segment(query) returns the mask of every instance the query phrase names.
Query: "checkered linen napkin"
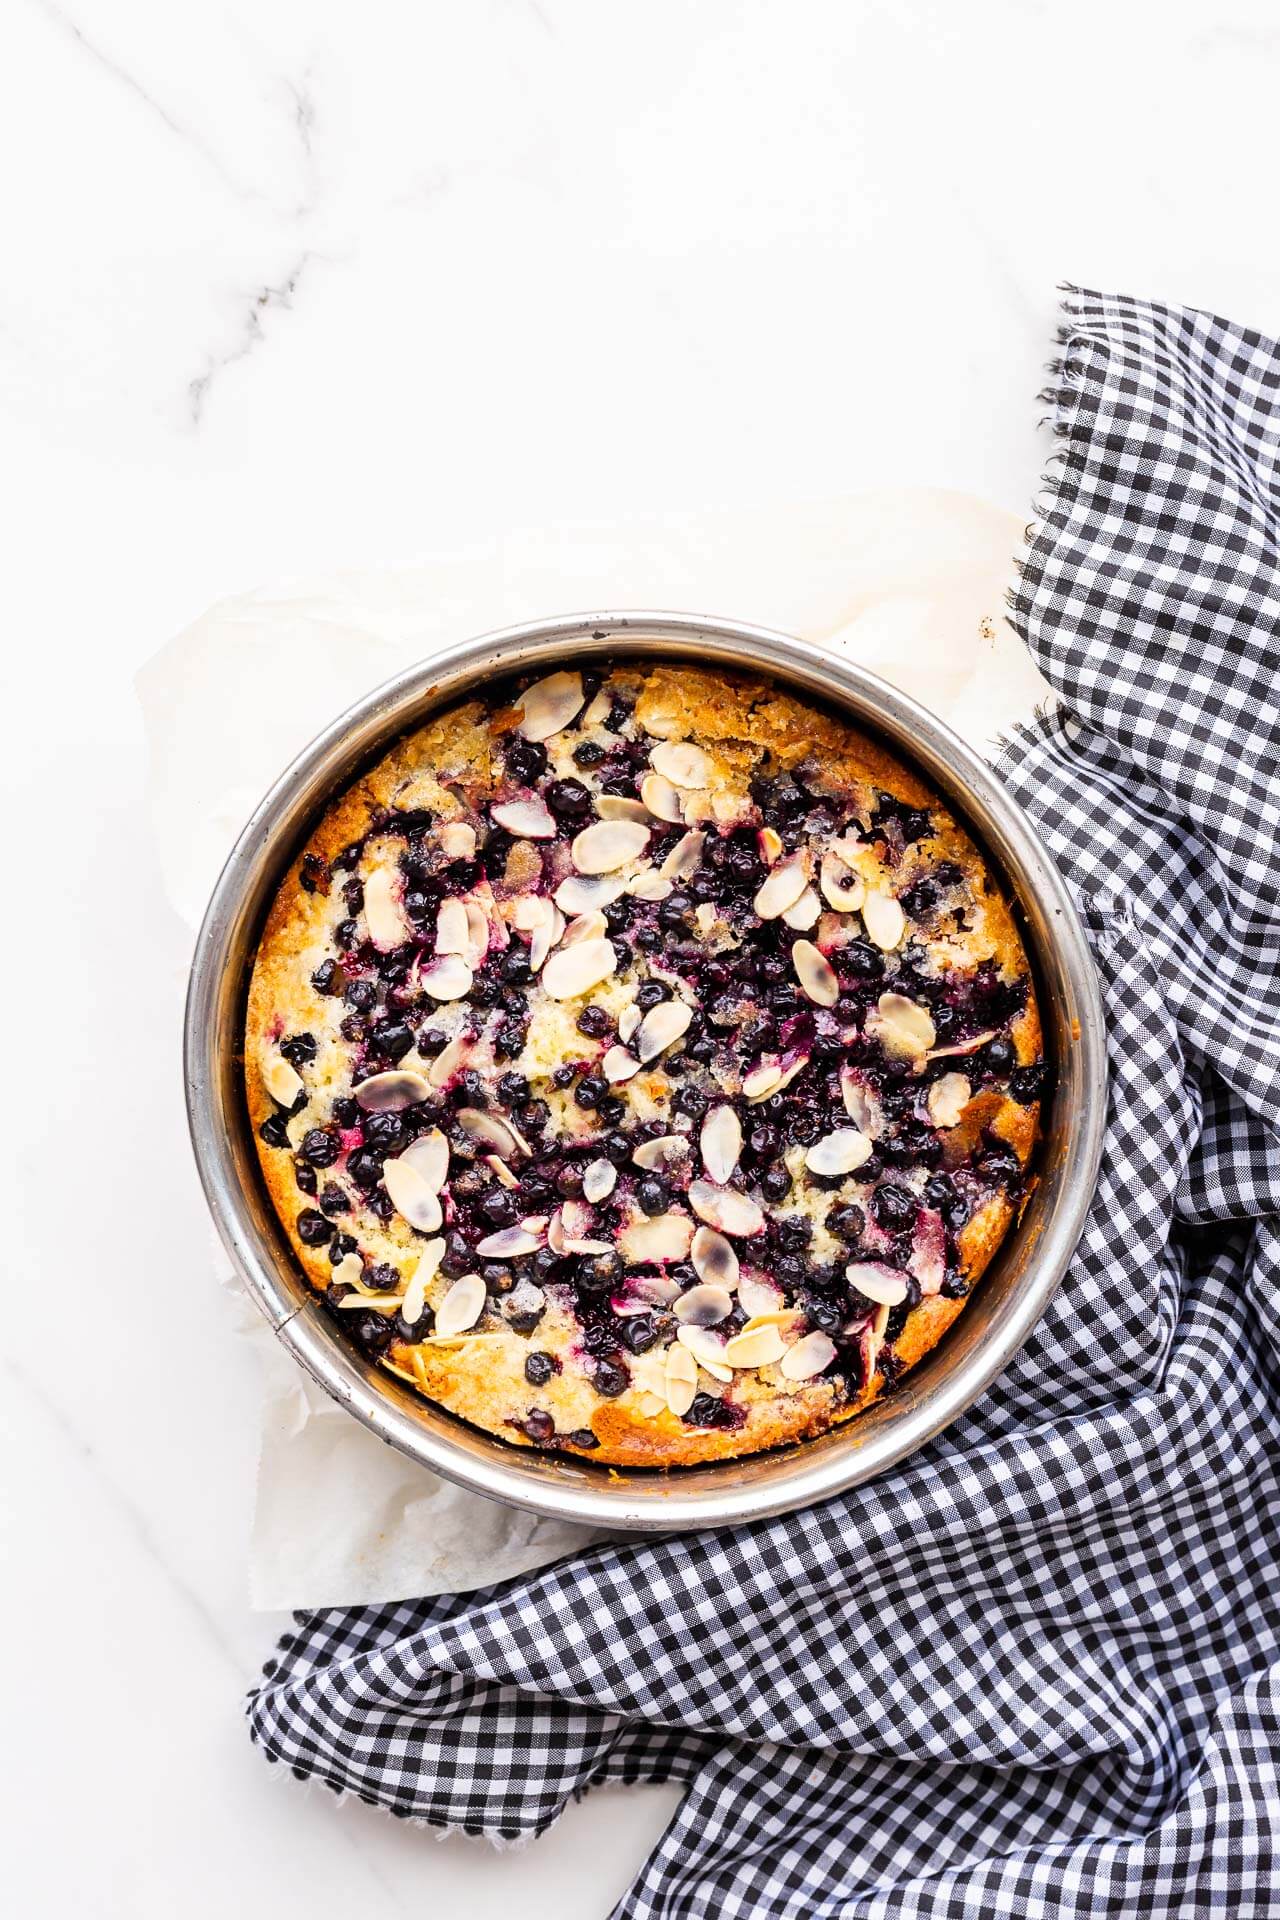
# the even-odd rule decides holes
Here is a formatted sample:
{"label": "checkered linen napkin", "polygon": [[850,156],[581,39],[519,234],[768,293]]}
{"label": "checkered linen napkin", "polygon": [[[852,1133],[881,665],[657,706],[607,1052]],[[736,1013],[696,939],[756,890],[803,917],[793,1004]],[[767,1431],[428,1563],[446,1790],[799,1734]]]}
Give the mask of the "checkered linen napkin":
{"label": "checkered linen napkin", "polygon": [[509,1841],[545,1829],[571,1797],[603,1782],[681,1779],[688,1789],[674,1821],[617,1912],[631,1920],[900,1916],[1276,1914],[1280,1820],[1280,1554],[1276,1372],[1280,1315],[1280,645],[1280,346],[1207,315],[1072,290],[1051,395],[1059,465],[1011,610],[1062,707],[1017,733],[1001,771],[1056,853],[1089,925],[1109,1012],[1113,1100],[1099,1194],[1069,1277],[1023,1353],[970,1414],[891,1474],[825,1505],[736,1531],[598,1548],[485,1593],[300,1616],[248,1702],[253,1737],[270,1759],[404,1816]]}

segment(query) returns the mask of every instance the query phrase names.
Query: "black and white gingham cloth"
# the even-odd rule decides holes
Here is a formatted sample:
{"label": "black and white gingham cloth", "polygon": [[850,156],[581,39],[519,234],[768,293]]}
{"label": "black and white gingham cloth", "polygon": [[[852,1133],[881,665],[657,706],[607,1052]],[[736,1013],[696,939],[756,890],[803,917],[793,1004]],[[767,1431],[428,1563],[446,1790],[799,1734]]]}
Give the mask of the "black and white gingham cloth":
{"label": "black and white gingham cloth", "polygon": [[253,1736],[271,1760],[408,1817],[510,1840],[547,1828],[571,1796],[604,1782],[679,1779],[688,1787],[677,1816],[617,1912],[631,1920],[851,1920],[882,1916],[1279,1914],[1280,1440],[1276,1384],[1280,1323],[1280,345],[1203,314],[1072,291],[1051,393],[1059,463],[1012,615],[1063,705],[1018,733],[1003,758],[1004,775],[1055,851],[1089,925],[1109,1007],[1113,1101],[1100,1189],[1077,1259],[1051,1310],[1005,1376],[961,1422],[891,1475],[820,1507],[732,1532],[600,1548],[481,1594],[301,1616],[248,1703]]}

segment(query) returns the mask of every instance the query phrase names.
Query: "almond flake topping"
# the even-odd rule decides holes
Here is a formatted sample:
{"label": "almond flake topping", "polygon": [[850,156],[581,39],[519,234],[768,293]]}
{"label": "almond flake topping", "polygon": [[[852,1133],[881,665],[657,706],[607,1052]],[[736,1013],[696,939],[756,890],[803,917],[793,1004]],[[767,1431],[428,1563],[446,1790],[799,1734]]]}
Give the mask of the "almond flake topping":
{"label": "almond flake topping", "polygon": [[446,1002],[461,999],[469,992],[473,983],[472,969],[460,955],[446,954],[422,969],[418,977],[422,987],[435,1001]]}
{"label": "almond flake topping", "polygon": [[566,925],[563,914],[548,900],[541,900],[546,910],[532,931],[528,960],[532,971],[536,973],[540,971],[553,948],[565,933]]}
{"label": "almond flake topping", "polygon": [[[429,1085],[425,1094],[414,1096],[415,1100],[428,1097],[431,1087],[443,1087],[456,1071],[460,1069],[468,1056],[472,1043],[470,1035],[464,1032],[449,1041],[432,1062],[428,1070]],[[358,1089],[355,1097],[359,1098]]]}
{"label": "almond flake topping", "polygon": [[645,868],[629,882],[626,891],[632,897],[651,902],[657,902],[669,897],[674,890],[673,882],[659,871],[651,868]]}
{"label": "almond flake topping", "polygon": [[416,1230],[422,1232],[434,1232],[442,1225],[442,1211],[438,1196],[414,1164],[402,1156],[385,1161],[382,1172],[383,1184],[398,1213]]}
{"label": "almond flake topping", "polygon": [[996,1037],[997,1030],[987,1030],[964,1041],[950,1046],[931,1049],[927,1057],[931,1060],[941,1058],[967,1056],[979,1050]]}
{"label": "almond flake topping", "polygon": [[571,846],[571,856],[578,873],[590,876],[608,874],[636,859],[644,852],[650,837],[649,829],[640,823],[626,820],[601,820],[584,829],[575,836]]}
{"label": "almond flake topping", "polygon": [[668,1408],[678,1418],[689,1411],[697,1392],[697,1363],[685,1347],[674,1342],[667,1352],[665,1376],[665,1389]]}
{"label": "almond flake topping", "polygon": [[855,1171],[871,1156],[873,1150],[872,1141],[855,1127],[836,1129],[808,1147],[805,1153],[805,1163],[810,1171],[820,1176],[840,1176]]}
{"label": "almond flake topping", "polygon": [[582,707],[584,699],[581,677],[577,672],[557,672],[535,683],[521,696],[522,718],[516,730],[526,739],[539,742],[544,741],[567,727]]}
{"label": "almond flake topping", "polygon": [[699,1141],[703,1165],[709,1179],[719,1186],[726,1186],[738,1164],[743,1142],[742,1128],[734,1109],[726,1103],[720,1103],[709,1110],[702,1124]]}
{"label": "almond flake topping", "polygon": [[861,909],[863,922],[870,940],[882,950],[889,951],[897,947],[903,938],[906,922],[902,907],[896,899],[879,891],[867,892]]}
{"label": "almond flake topping", "polygon": [[690,1259],[700,1281],[716,1288],[731,1291],[738,1285],[740,1274],[738,1257],[730,1241],[711,1227],[702,1224],[694,1234],[690,1250]]}
{"label": "almond flake topping", "polygon": [[472,1273],[460,1277],[453,1282],[441,1302],[436,1314],[435,1331],[438,1337],[448,1337],[468,1331],[480,1318],[486,1303],[486,1291],[484,1282],[478,1274]]}
{"label": "almond flake topping", "polygon": [[649,827],[654,816],[642,800],[623,795],[600,793],[595,800],[595,807],[599,819],[603,821],[631,821]]}
{"label": "almond flake topping", "polygon": [[795,942],[792,949],[793,966],[802,990],[813,1003],[825,1007],[834,1006],[838,1000],[840,988],[838,976],[818,947],[806,938]]}
{"label": "almond flake topping", "polygon": [[481,1239],[476,1245],[475,1252],[485,1258],[501,1260],[517,1258],[525,1254],[536,1252],[543,1243],[543,1233],[530,1230],[527,1222],[516,1226],[502,1229]]}
{"label": "almond flake topping", "polygon": [[659,872],[665,878],[672,881],[688,877],[694,873],[700,863],[707,836],[705,831],[698,829],[690,829],[685,832],[668,853],[660,865]]}
{"label": "almond flake topping", "polygon": [[856,1070],[846,1064],[842,1066],[840,1075],[843,1101],[847,1114],[857,1128],[874,1140],[883,1132],[884,1124],[883,1108],[878,1095],[858,1078]]}
{"label": "almond flake topping", "polygon": [[957,1125],[971,1096],[971,1087],[968,1078],[959,1072],[948,1072],[930,1085],[927,1100],[927,1109],[934,1126],[941,1129],[950,1129]]}
{"label": "almond flake topping", "polygon": [[641,1070],[641,1063],[624,1046],[614,1045],[609,1048],[602,1058],[601,1067],[606,1081],[612,1085],[621,1084],[634,1077]]}
{"label": "almond flake topping", "polygon": [[476,831],[469,823],[461,821],[450,821],[442,825],[439,830],[438,839],[441,850],[449,860],[463,859],[468,860],[474,857],[476,846]]}
{"label": "almond flake topping", "polygon": [[615,973],[617,965],[617,954],[612,942],[603,938],[587,938],[557,949],[546,962],[541,975],[543,989],[552,999],[565,1000],[584,994]]}
{"label": "almond flake topping", "polygon": [[492,818],[502,828],[517,838],[542,839],[555,837],[556,822],[545,804],[537,795],[494,805],[491,809]]}
{"label": "almond flake topping", "polygon": [[775,1059],[761,1061],[742,1078],[742,1093],[749,1103],[759,1102],[773,1093],[781,1082],[783,1070],[779,1061]]}
{"label": "almond flake topping", "polygon": [[694,1357],[700,1367],[718,1381],[727,1384],[733,1380],[732,1369],[723,1364],[724,1340],[708,1328],[695,1324],[684,1324],[677,1329],[676,1338]]}
{"label": "almond flake topping", "polygon": [[853,912],[861,908],[866,897],[866,890],[863,882],[846,864],[838,852],[833,849],[825,854],[821,863],[820,880],[822,894],[830,906],[838,912]]}
{"label": "almond flake topping", "polygon": [[633,1001],[624,1006],[618,1017],[617,1028],[619,1040],[625,1044],[629,1043],[641,1023],[643,1016],[642,1009]]}
{"label": "almond flake topping", "polygon": [[760,856],[766,865],[773,866],[778,860],[783,852],[784,844],[781,837],[773,827],[765,826],[758,831],[757,839]]}
{"label": "almond flake topping", "polygon": [[603,910],[593,908],[579,914],[565,927],[560,944],[566,947],[574,945],[583,940],[604,938],[607,933],[607,923]]}
{"label": "almond flake topping", "polygon": [[732,1296],[724,1286],[711,1284],[699,1284],[682,1293],[675,1301],[672,1310],[678,1320],[685,1324],[707,1327],[717,1325],[726,1319],[733,1310]]}
{"label": "almond flake topping", "polygon": [[407,1286],[400,1310],[406,1325],[413,1326],[421,1318],[426,1304],[427,1287],[436,1274],[440,1257],[443,1252],[445,1243],[442,1238],[427,1243]]}
{"label": "almond flake topping", "polygon": [[613,1192],[617,1179],[617,1169],[610,1160],[602,1158],[588,1164],[583,1173],[583,1196],[590,1204],[596,1204]]}
{"label": "almond flake topping", "polygon": [[381,951],[389,951],[402,945],[409,937],[410,929],[401,904],[403,885],[398,869],[393,866],[380,866],[370,872],[364,884],[364,912],[372,941]]}
{"label": "almond flake topping", "polygon": [[782,915],[785,924],[795,930],[804,931],[810,930],[818,923],[822,913],[822,903],[812,886],[807,886],[797,902]]}
{"label": "almond flake topping", "polygon": [[268,1061],[263,1070],[263,1083],[269,1095],[282,1106],[291,1107],[304,1088],[304,1082],[295,1067],[281,1055],[276,1055]]}
{"label": "almond flake topping", "polygon": [[514,1191],[518,1190],[520,1185],[519,1179],[511,1170],[503,1159],[495,1153],[483,1156],[485,1163],[494,1174],[500,1185]]}
{"label": "almond flake topping", "polygon": [[466,956],[470,943],[470,933],[466,908],[461,899],[449,898],[442,902],[438,912],[436,924],[435,951],[438,955],[451,954]]}
{"label": "almond flake topping", "polygon": [[670,780],[659,773],[652,772],[643,777],[639,791],[644,805],[652,816],[669,824],[681,824],[684,820],[684,808],[680,793]]}
{"label": "almond flake topping", "polygon": [[786,1351],[781,1360],[779,1369],[783,1377],[795,1381],[807,1380],[825,1371],[835,1357],[836,1350],[833,1342],[825,1332],[815,1330],[804,1337]]}
{"label": "almond flake topping", "polygon": [[515,1130],[505,1121],[480,1109],[462,1108],[456,1114],[457,1123],[472,1139],[506,1159],[512,1158],[520,1149],[520,1139]]}
{"label": "almond flake topping", "polygon": [[431,1087],[427,1080],[417,1073],[404,1071],[389,1071],[371,1076],[354,1085],[353,1097],[364,1110],[371,1112],[397,1112],[430,1097]]}
{"label": "almond flake topping", "polygon": [[882,1262],[855,1262],[846,1266],[845,1276],[850,1285],[866,1298],[881,1306],[892,1307],[901,1304],[907,1297],[907,1276]]}
{"label": "almond flake topping", "polygon": [[664,1000],[650,1009],[643,1019],[635,1037],[636,1050],[642,1063],[647,1063],[655,1059],[685,1033],[693,1020],[692,1008],[682,1000]]}
{"label": "almond flake topping", "polygon": [[450,1156],[449,1142],[439,1128],[433,1127],[418,1137],[399,1157],[401,1161],[410,1165],[432,1192],[439,1194],[447,1178]]}
{"label": "almond flake topping", "polygon": [[664,1135],[642,1142],[634,1151],[632,1157],[634,1164],[646,1171],[653,1171],[678,1161],[689,1154],[690,1148],[688,1140],[679,1135]]}
{"label": "almond flake topping", "polygon": [[748,1326],[727,1341],[724,1351],[724,1362],[733,1368],[754,1369],[780,1360],[785,1350],[781,1333],[777,1325],[765,1324],[757,1326]]}
{"label": "almond flake topping", "polygon": [[794,855],[772,868],[754,897],[754,909],[760,919],[765,920],[777,918],[794,906],[804,892],[808,883],[804,862],[799,855]]}
{"label": "almond flake topping", "polygon": [[663,741],[653,747],[649,756],[652,767],[668,781],[679,787],[696,789],[707,787],[711,765],[702,749],[690,742]]}
{"label": "almond flake topping", "polygon": [[618,1240],[619,1249],[628,1262],[638,1265],[652,1262],[660,1264],[685,1259],[688,1253],[694,1225],[685,1214],[668,1213],[649,1219],[637,1220],[624,1229]]}
{"label": "almond flake topping", "polygon": [[763,1230],[764,1217],[758,1205],[746,1195],[732,1188],[715,1186],[704,1180],[694,1180],[689,1187],[689,1202],[700,1219],[723,1233],[739,1236],[753,1235]]}
{"label": "almond flake topping", "polygon": [[559,884],[553,897],[557,907],[567,914],[578,915],[594,910],[600,910],[620,897],[625,889],[625,882],[620,879],[598,877],[593,879],[572,874]]}
{"label": "almond flake topping", "polygon": [[925,1055],[936,1039],[936,1029],[927,1008],[897,992],[886,992],[879,997],[875,1013],[867,1021],[867,1033],[879,1038],[887,1050],[901,1057],[916,1058]]}
{"label": "almond flake topping", "polygon": [[782,1294],[772,1283],[753,1273],[742,1273],[737,1290],[739,1303],[745,1312],[754,1317],[767,1314],[780,1308],[782,1303]]}

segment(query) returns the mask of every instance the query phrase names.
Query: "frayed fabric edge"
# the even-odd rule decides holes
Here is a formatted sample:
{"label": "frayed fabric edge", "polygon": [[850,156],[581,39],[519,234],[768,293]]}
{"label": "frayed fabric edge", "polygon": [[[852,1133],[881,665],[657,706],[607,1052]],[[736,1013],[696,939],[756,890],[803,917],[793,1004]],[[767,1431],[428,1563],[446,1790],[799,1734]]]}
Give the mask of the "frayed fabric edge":
{"label": "frayed fabric edge", "polygon": [[1084,458],[1083,448],[1073,447],[1072,432],[1080,398],[1088,373],[1079,345],[1082,330],[1084,292],[1072,282],[1058,283],[1060,321],[1055,334],[1056,343],[1066,351],[1045,363],[1050,382],[1039,390],[1035,398],[1049,410],[1038,421],[1062,443],[1048,455],[1031,502],[1032,516],[1025,529],[1022,550],[1011,559],[1015,578],[1006,593],[1006,618],[1026,645],[1025,618],[1030,606],[1030,587],[1040,574],[1039,555],[1050,545],[1057,523],[1065,519],[1074,482]]}

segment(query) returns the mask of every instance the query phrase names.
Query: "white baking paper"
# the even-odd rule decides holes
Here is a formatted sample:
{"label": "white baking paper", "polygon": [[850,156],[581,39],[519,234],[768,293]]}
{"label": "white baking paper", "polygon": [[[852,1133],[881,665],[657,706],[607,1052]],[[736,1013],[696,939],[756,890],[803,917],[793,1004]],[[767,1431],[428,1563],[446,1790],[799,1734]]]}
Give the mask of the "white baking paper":
{"label": "white baking paper", "polygon": [[[594,609],[667,608],[740,619],[796,633],[854,658],[920,699],[983,753],[1050,693],[1004,620],[1004,598],[1024,530],[1019,518],[959,494],[914,490],[867,494],[776,509],[637,520],[614,526],[567,526],[506,536],[405,569],[247,595],[220,603],[158,653],[137,681],[150,745],[152,813],[167,891],[194,936],[215,877],[244,819],[284,765],[342,708],[370,687],[454,639],[537,617]],[[594,1536],[579,1528],[536,1519],[458,1490],[379,1443],[302,1374],[251,1308],[239,1315],[262,1358],[264,1389],[262,1444],[249,1572],[252,1604],[267,1609],[362,1603],[475,1587],[542,1565]],[[220,1250],[220,1277],[234,1285]]]}

